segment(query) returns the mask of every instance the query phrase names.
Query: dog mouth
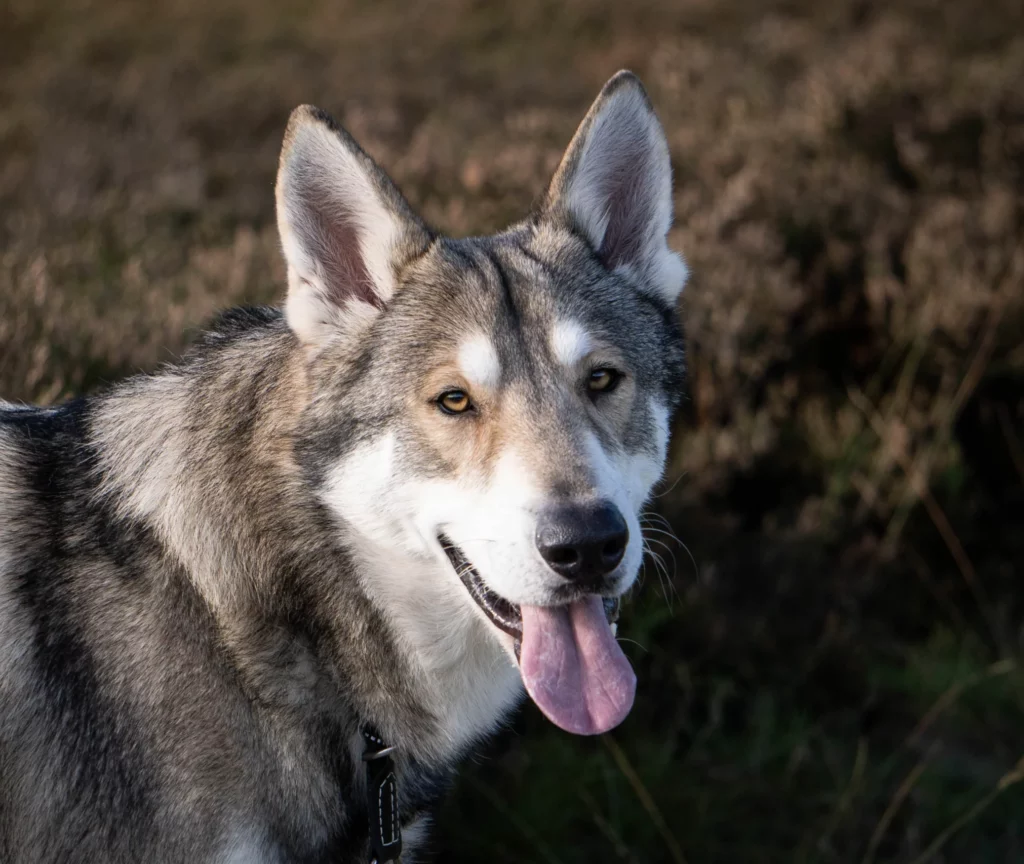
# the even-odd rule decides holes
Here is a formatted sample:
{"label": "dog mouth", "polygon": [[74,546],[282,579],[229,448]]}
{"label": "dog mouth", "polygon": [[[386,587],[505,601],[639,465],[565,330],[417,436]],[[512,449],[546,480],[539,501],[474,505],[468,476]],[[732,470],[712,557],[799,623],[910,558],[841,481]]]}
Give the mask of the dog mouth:
{"label": "dog mouth", "polygon": [[[442,534],[438,539],[453,568],[472,598],[494,626],[513,638],[516,657],[520,657],[523,632],[523,623],[521,610],[519,606],[503,598],[490,589],[464,553],[448,538]],[[609,624],[614,634],[617,627],[621,609],[621,599],[617,597],[602,597],[603,608]]]}
{"label": "dog mouth", "polygon": [[488,588],[479,574],[462,551],[444,535],[440,535],[438,539],[455,571],[473,599],[493,625],[515,639],[516,655],[518,659],[522,638],[522,619],[520,607],[504,599]]}
{"label": "dog mouth", "polygon": [[443,534],[438,539],[456,573],[475,602],[494,626],[513,638],[513,649],[526,691],[544,714],[562,729],[577,734],[591,735],[606,732],[620,723],[632,708],[636,684],[635,674],[614,635],[619,609],[618,599],[583,593],[568,596],[561,605],[542,606],[511,603],[490,589],[464,553]]}

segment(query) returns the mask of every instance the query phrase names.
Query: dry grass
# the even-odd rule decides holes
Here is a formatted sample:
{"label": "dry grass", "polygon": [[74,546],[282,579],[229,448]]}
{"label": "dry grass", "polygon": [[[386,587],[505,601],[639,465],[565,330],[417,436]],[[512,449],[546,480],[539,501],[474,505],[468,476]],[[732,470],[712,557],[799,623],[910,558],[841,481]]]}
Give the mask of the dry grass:
{"label": "dry grass", "polygon": [[[450,0],[426,4],[171,0],[157,5],[106,0],[0,0],[0,395],[48,403],[169,359],[219,306],[275,299],[283,282],[273,223],[272,182],[284,122],[294,105],[311,101],[334,112],[389,170],[431,222],[458,235],[487,231],[524,212],[543,185],[589,100],[612,71],[627,65],[642,75],[665,124],[677,169],[675,246],[685,251],[696,275],[683,301],[690,348],[690,400],[674,441],[671,490],[657,503],[702,566],[678,550],[672,611],[648,589],[629,625],[646,690],[616,752],[563,742],[529,718],[531,748],[506,745],[495,765],[472,771],[471,783],[508,783],[504,817],[467,787],[454,800],[447,822],[461,827],[445,860],[477,860],[466,834],[496,860],[534,860],[537,847],[577,860],[805,861],[1020,860],[1022,829],[1005,824],[1016,790],[998,783],[1016,770],[1023,705],[1019,672],[982,685],[971,706],[951,709],[912,750],[899,744],[937,696],[1020,652],[1019,525],[1024,512],[1024,8],[1017,2],[721,2],[558,3],[535,0],[506,5]],[[556,787],[561,769],[579,776],[579,801]]]}

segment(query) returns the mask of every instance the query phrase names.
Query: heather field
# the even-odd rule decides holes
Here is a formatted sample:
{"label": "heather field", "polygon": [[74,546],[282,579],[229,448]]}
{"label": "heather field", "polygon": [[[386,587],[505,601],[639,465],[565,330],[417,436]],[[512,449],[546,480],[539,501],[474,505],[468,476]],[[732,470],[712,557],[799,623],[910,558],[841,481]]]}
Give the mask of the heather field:
{"label": "heather field", "polygon": [[676,426],[670,469],[654,505],[643,585],[625,609],[620,632],[640,677],[636,710],[618,731],[597,740],[570,739],[528,706],[512,729],[468,765],[438,819],[438,862],[692,864],[1015,864],[1024,860],[1024,156],[1024,4],[862,0],[637,0],[629,3],[439,0],[430,3],[237,0],[0,0],[0,397],[51,403],[173,359],[215,310],[234,304],[277,302],[285,282],[273,215],[273,182],[284,123],[295,104],[313,102],[335,114],[396,179],[412,203],[437,227],[458,235],[484,233],[524,214],[543,188],[577,123],[605,79],[624,66],[641,75],[665,126],[675,163],[677,220],[671,244],[685,253],[694,274],[681,303],[689,350],[688,398]]}

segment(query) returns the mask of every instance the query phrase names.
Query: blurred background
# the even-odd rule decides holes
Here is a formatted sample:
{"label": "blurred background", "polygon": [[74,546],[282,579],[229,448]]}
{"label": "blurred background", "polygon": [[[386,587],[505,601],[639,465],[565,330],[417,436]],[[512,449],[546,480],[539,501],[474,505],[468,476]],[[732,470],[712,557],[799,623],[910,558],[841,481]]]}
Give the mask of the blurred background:
{"label": "blurred background", "polygon": [[619,3],[439,0],[430,3],[210,0],[121,3],[110,0],[0,0],[0,395],[50,403],[172,359],[217,308],[278,300],[284,281],[274,222],[272,187],[284,123],[295,104],[312,101],[338,116],[436,227],[458,235],[491,232],[528,211],[601,83],[622,66],[642,75],[666,129],[675,164],[677,222],[671,238],[695,271],[681,303],[689,345],[689,397],[677,422],[669,473],[654,503],[644,581],[620,627],[641,680],[636,709],[619,731],[594,741],[569,738],[527,707],[514,728],[468,765],[439,819],[438,860],[449,862],[745,862],[1024,862],[1024,593],[1019,585],[1024,548],[1024,3],[856,0],[631,0]]}

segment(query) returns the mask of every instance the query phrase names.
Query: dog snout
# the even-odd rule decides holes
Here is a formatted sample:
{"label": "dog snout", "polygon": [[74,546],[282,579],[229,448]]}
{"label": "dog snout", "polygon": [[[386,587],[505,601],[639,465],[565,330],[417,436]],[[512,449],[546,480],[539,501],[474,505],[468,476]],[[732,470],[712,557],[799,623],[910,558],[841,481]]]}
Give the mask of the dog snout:
{"label": "dog snout", "polygon": [[578,583],[597,583],[614,571],[622,559],[629,539],[628,526],[621,512],[610,502],[602,501],[585,505],[559,505],[543,512],[539,521],[536,534],[536,544],[539,552],[550,568],[563,578]]}

